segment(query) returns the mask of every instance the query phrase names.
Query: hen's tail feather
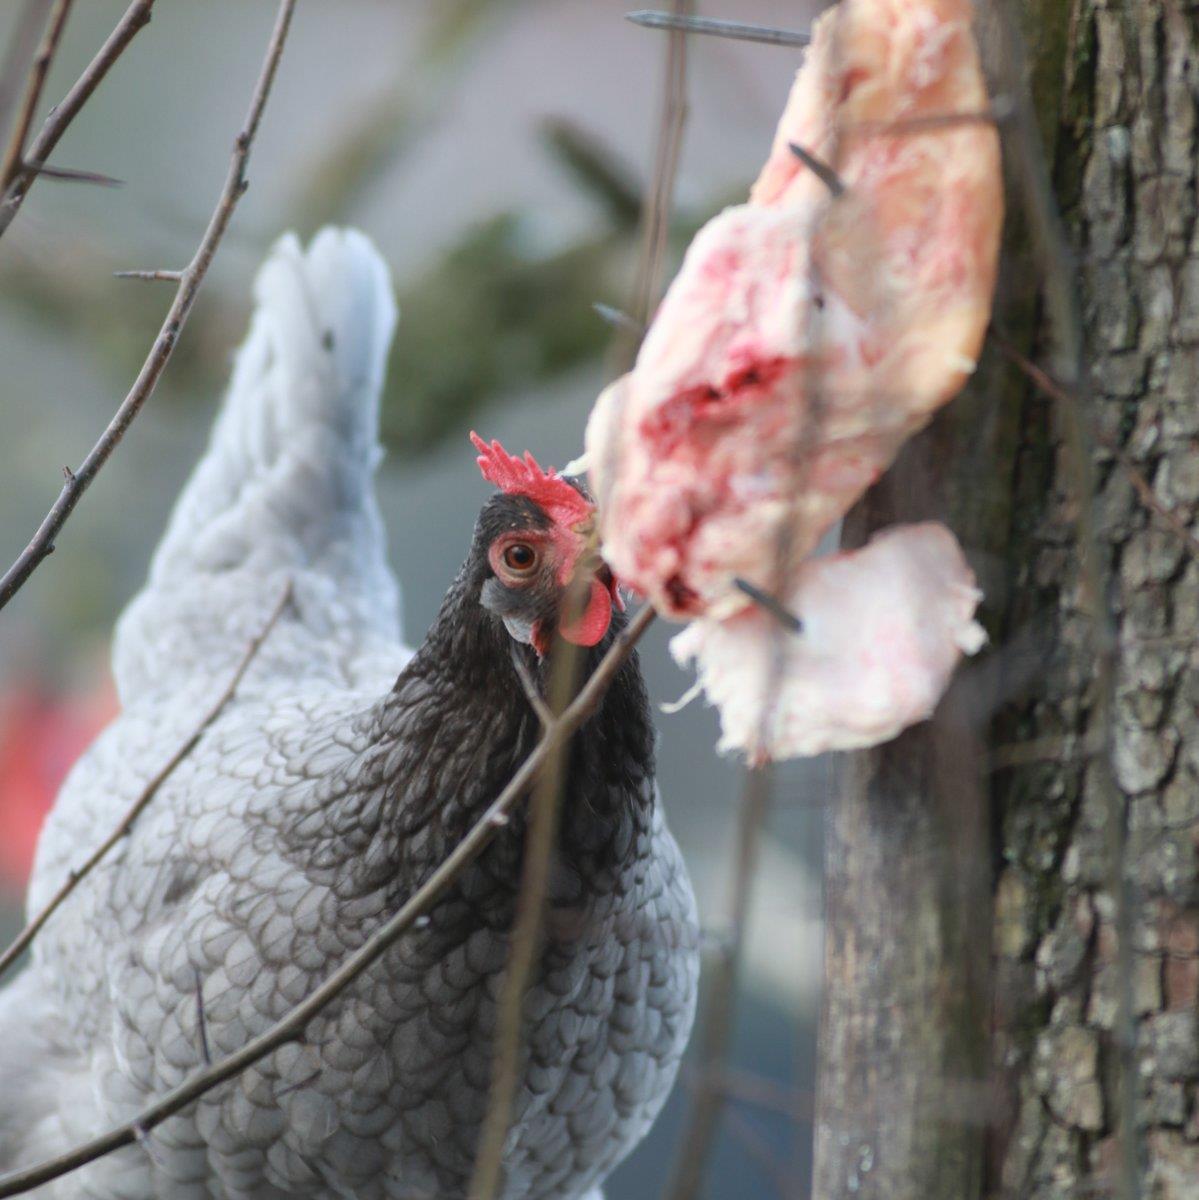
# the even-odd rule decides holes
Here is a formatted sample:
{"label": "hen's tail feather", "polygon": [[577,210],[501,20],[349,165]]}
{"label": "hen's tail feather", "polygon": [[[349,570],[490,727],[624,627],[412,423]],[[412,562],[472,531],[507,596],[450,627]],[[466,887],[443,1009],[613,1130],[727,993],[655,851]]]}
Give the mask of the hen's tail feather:
{"label": "hen's tail feather", "polygon": [[386,267],[363,234],[326,228],[305,254],[294,234],[282,237],[259,274],[255,288],[257,306],[249,336],[238,355],[231,386],[208,452],[179,501],[152,568],[152,585],[175,572],[226,570],[256,556],[292,560],[301,552],[311,562],[347,551],[344,520],[360,511],[377,459],[378,398],[386,354],[396,318]]}
{"label": "hen's tail feather", "polygon": [[163,671],[218,673],[237,656],[270,607],[270,597],[289,577],[294,582],[299,628],[326,640],[335,628],[345,658],[364,637],[398,637],[398,591],[385,561],[383,532],[371,481],[381,453],[377,439],[379,398],[386,356],[397,317],[387,268],[366,237],[353,230],[324,229],[305,251],[292,233],[278,240],[255,283],[256,308],[248,338],[237,356],[231,385],[205,454],[180,497],[153,562],[148,584],[120,621],[113,655],[118,687],[125,702],[170,683]]}

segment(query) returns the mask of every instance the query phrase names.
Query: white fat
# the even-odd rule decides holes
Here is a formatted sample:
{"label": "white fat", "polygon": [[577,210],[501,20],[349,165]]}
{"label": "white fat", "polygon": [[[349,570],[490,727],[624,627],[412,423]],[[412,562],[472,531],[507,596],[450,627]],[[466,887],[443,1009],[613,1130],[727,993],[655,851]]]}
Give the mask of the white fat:
{"label": "white fat", "polygon": [[[788,608],[801,616],[805,627],[798,636],[784,632],[772,616],[753,608],[722,621],[704,617],[693,622],[670,642],[671,653],[681,665],[695,660],[699,685],[721,713],[721,751],[741,750],[752,759],[798,757],[878,745],[932,714],[962,653],[975,653],[987,638],[973,617],[981,596],[956,539],[943,525],[930,523],[886,529],[861,550],[805,562],[788,597]],[[762,709],[767,690],[777,680],[778,687],[767,712]]]}

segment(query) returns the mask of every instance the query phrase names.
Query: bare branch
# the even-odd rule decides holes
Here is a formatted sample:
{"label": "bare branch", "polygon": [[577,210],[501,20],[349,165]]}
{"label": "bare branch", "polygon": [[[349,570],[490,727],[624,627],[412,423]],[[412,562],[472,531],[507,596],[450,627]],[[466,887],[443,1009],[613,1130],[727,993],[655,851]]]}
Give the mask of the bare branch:
{"label": "bare branch", "polygon": [[292,596],[292,586],[290,580],[261,630],[249,643],[227,685],[193,732],[149,781],[114,829],[79,868],[73,869],[55,894],[0,956],[0,977],[4,974],[30,945],[49,919],[82,881],[120,840],[127,835],[134,823],[178,766],[191,752],[231,699],[263,642],[280,618]]}
{"label": "bare branch", "polygon": [[[26,157],[31,162],[44,164],[73,120],[135,36],[149,22],[154,0],[133,0],[118,24],[63,100],[52,109],[41,130],[28,149]],[[5,232],[19,210],[37,174],[24,167],[18,171],[0,199],[0,237]]]}
{"label": "bare branch", "polygon": [[24,151],[30,128],[39,103],[47,74],[58,47],[73,0],[55,0],[43,37],[33,58],[20,108],[6,149],[0,163],[0,192],[5,191],[12,182],[24,159]]}
{"label": "bare branch", "polygon": [[505,816],[525,797],[558,747],[595,712],[608,688],[654,617],[653,609],[646,604],[616,639],[579,693],[530,754],[502,792],[437,869],[371,937],[285,1018],[232,1054],[206,1068],[141,1111],[134,1118],[89,1141],[47,1161],[0,1177],[0,1198],[23,1193],[138,1140],[138,1132],[146,1133],[221,1083],[232,1078],[279,1047],[300,1037],[309,1021],[379,959],[436,902],[504,827],[496,819]]}
{"label": "bare branch", "polygon": [[[213,257],[247,184],[245,173],[250,151],[276,72],[297,0],[281,0],[264,60],[241,132],[237,136],[227,177],[215,209],[193,259],[182,273],[177,291],[150,353],[133,385],[103,434],[63,489],[26,548],[0,580],[0,609],[7,603],[52,549],[55,539],[82,496],[117,446],[155,387],[170,358]],[[35,146],[37,159],[46,156]]]}

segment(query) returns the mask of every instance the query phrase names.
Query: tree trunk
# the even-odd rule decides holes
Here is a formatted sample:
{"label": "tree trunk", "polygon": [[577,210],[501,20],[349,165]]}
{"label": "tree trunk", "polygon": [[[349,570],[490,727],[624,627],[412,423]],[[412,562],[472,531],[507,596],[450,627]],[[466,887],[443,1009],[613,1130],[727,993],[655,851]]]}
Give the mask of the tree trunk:
{"label": "tree trunk", "polygon": [[[1195,11],[1171,0],[1144,0],[1123,6],[1075,0],[1063,46],[1064,104],[1043,112],[1043,127],[1056,126],[1053,180],[1077,254],[1092,421],[1098,431],[1097,490],[1092,509],[1116,641],[1111,737],[1097,719],[1094,624],[1086,610],[1076,519],[1080,502],[1065,468],[1050,399],[1029,392],[1016,460],[1012,560],[1016,588],[1008,631],[1030,624],[1048,630],[1051,650],[1034,696],[1000,723],[1005,738],[1048,756],[996,774],[1001,869],[995,886],[996,1063],[1005,1077],[1012,1119],[995,1131],[990,1189],[995,1194],[1027,1199],[1101,1195],[1199,1199],[1199,1033],[1196,1022],[1199,981],[1199,778],[1199,682],[1191,669],[1199,627],[1199,562],[1187,534],[1199,497],[1199,246],[1195,244],[1197,50]],[[1105,801],[1102,754],[1111,758],[1114,804]],[[1034,22],[1059,3],[1037,0],[1028,6]]]}
{"label": "tree trunk", "polygon": [[[1070,413],[990,352],[968,394],[954,402],[848,521],[847,540],[857,545],[878,525],[942,514],[969,550],[987,593],[986,620],[997,647],[989,663],[967,666],[933,722],[876,751],[850,757],[830,821],[826,855],[828,914],[817,1124],[816,1195],[822,1200],[971,1200],[983,1196],[1041,1200],[1103,1196],[1199,1200],[1199,679],[1190,668],[1199,634],[1199,545],[1185,535],[1199,513],[1199,284],[1195,143],[1199,66],[1196,10],[1162,0],[1110,7],[1090,0],[1021,0],[1037,119],[1078,267],[1058,266],[1039,253],[1027,210],[1012,193],[996,328],[1035,359],[1052,364],[1061,330],[1039,316],[1036,285],[1065,276],[1077,290],[1086,342],[1077,400],[1096,435],[1094,496],[1066,441]],[[1105,684],[1104,620],[1095,620],[1097,574],[1114,633],[1114,684]],[[984,53],[995,60],[994,29],[983,19]]]}

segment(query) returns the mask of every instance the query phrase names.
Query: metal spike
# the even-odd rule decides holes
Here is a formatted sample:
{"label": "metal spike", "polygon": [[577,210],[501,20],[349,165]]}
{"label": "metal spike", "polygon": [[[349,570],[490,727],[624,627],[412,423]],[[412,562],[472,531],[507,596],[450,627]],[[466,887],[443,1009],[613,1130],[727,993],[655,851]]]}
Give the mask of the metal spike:
{"label": "metal spike", "polygon": [[1010,120],[1014,113],[1014,105],[1008,96],[997,96],[987,109],[946,113],[936,113],[890,121],[877,121],[861,122],[848,127],[847,132],[865,136],[895,136],[910,133],[928,132],[970,124],[989,124],[998,125]]}
{"label": "metal spike", "polygon": [[757,605],[776,619],[790,632],[797,635],[803,632],[803,622],[776,598],[743,578],[735,577],[732,581],[735,587],[752,600]]}
{"label": "metal spike", "polygon": [[660,30],[672,30],[779,46],[800,47],[808,45],[810,38],[807,33],[728,20],[685,15],[653,10],[639,10],[626,14],[626,19],[643,27]]}
{"label": "metal spike", "polygon": [[789,148],[795,156],[825,184],[834,198],[839,198],[844,195],[847,189],[846,185],[840,177],[829,165],[802,146],[796,143],[789,143]]}
{"label": "metal spike", "polygon": [[603,321],[612,326],[640,336],[645,333],[645,327],[628,314],[610,305],[600,302],[594,302],[591,307]]}

